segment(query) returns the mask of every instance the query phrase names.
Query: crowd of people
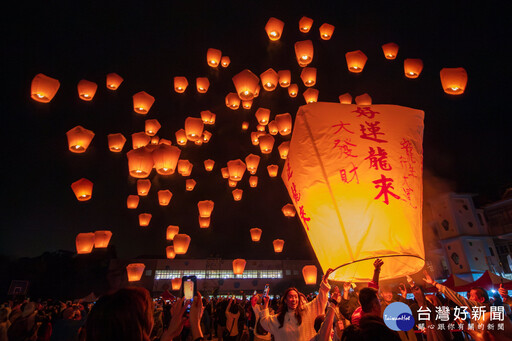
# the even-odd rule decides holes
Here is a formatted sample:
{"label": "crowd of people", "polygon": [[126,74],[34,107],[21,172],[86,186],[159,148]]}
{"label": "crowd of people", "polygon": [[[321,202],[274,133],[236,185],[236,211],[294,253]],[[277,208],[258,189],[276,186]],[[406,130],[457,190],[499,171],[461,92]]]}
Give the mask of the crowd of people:
{"label": "crowd of people", "polygon": [[[279,299],[270,299],[268,295],[254,295],[249,299],[238,299],[234,297],[212,298],[202,297],[198,291],[192,301],[183,298],[153,299],[146,289],[138,287],[125,288],[103,296],[93,303],[52,301],[34,302],[23,300],[15,300],[4,303],[0,309],[0,341],[50,341],[54,340],[105,341],[119,340],[126,341],[219,340],[234,341],[255,340],[296,341],[367,340],[437,341],[448,340],[512,340],[512,313],[510,307],[512,300],[503,287],[490,298],[484,289],[476,287],[469,292],[467,298],[433,280],[428,273],[424,272],[424,282],[437,288],[438,294],[428,294],[409,277],[398,286],[398,292],[393,292],[392,288],[379,285],[379,274],[384,261],[377,259],[374,264],[373,278],[366,287],[358,288],[350,283],[344,283],[341,289],[328,283],[331,268],[324,275],[317,295],[304,295],[295,288],[288,288]],[[410,327],[395,331],[388,327],[386,309],[393,302],[401,302],[408,306],[414,318],[414,322]],[[407,292],[414,294],[414,299],[407,299]]]}

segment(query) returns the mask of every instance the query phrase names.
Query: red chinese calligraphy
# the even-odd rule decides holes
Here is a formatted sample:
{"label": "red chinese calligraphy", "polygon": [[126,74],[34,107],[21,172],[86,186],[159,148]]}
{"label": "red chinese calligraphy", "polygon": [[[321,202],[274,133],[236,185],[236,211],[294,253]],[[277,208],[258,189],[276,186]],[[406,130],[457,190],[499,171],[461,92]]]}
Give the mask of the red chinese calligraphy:
{"label": "red chinese calligraphy", "polygon": [[305,213],[304,207],[302,204],[299,208],[299,213],[300,217],[303,221],[305,225],[307,230],[309,231],[309,228],[308,223],[311,219],[311,218],[306,216],[306,211]]}
{"label": "red chinese calligraphy", "polygon": [[353,134],[355,133],[349,130],[344,126],[347,126],[351,124],[349,123],[343,123],[341,120],[339,124],[332,125],[332,127],[339,127],[334,134],[336,134],[340,132],[341,130],[345,130],[350,133]]}
{"label": "red chinese calligraphy", "polygon": [[384,196],[384,200],[383,202],[387,205],[389,204],[389,200],[388,195],[390,195],[396,199],[400,199],[400,196],[390,191],[390,189],[394,189],[394,188],[391,183],[394,181],[392,178],[386,178],[386,176],[382,174],[381,173],[381,178],[372,182],[376,184],[375,188],[380,188],[379,194],[373,199],[377,200],[382,196]]}
{"label": "red chinese calligraphy", "polygon": [[414,160],[412,152],[413,148],[412,143],[404,138],[403,138],[401,142],[400,141],[401,147],[401,149],[404,150],[408,161],[409,161],[412,163],[416,163],[416,161]]}
{"label": "red chinese calligraphy", "polygon": [[343,141],[339,140],[341,139],[336,139],[334,142],[335,144],[333,148],[339,148],[341,152],[342,156],[349,157],[357,157],[357,155],[353,155],[352,153],[353,147],[357,146],[349,141],[351,141],[350,139],[346,139]]}
{"label": "red chinese calligraphy", "polygon": [[290,163],[288,163],[287,166],[287,178],[289,182],[290,180],[293,175],[293,171],[291,169]]}
{"label": "red chinese calligraphy", "polygon": [[370,167],[368,168],[373,168],[376,170],[381,170],[388,171],[392,169],[391,165],[388,162],[388,154],[383,148],[379,147],[377,147],[377,151],[376,153],[373,147],[369,147],[369,156],[364,159],[370,161]]}
{"label": "red chinese calligraphy", "polygon": [[352,182],[354,179],[355,178],[357,184],[359,184],[358,176],[357,175],[357,171],[358,167],[356,167],[352,162],[352,168],[349,172],[349,173],[353,173],[351,178],[352,179],[348,180],[346,169],[341,169],[340,172],[341,181],[348,183]]}
{"label": "red chinese calligraphy", "polygon": [[374,118],[376,114],[381,114],[378,112],[374,111],[369,107],[360,107],[358,106],[356,110],[352,111],[358,113],[358,117],[364,116],[370,119],[372,119]]}
{"label": "red chinese calligraphy", "polygon": [[415,209],[418,206],[413,205],[412,200],[412,192],[414,192],[414,191],[410,186],[407,181],[408,177],[406,176],[403,177],[404,180],[402,190],[404,193],[405,197],[406,198],[401,200],[407,201],[409,202],[411,207]]}
{"label": "red chinese calligraphy", "polygon": [[293,199],[297,202],[300,201],[301,194],[297,191],[295,183],[292,183],[291,187],[292,195]]}
{"label": "red chinese calligraphy", "polygon": [[380,121],[370,122],[365,121],[366,125],[365,127],[362,123],[360,126],[362,135],[360,136],[361,138],[371,140],[380,143],[384,143],[388,142],[388,141],[378,138],[378,135],[384,135],[384,133],[379,131],[381,128],[379,127]]}

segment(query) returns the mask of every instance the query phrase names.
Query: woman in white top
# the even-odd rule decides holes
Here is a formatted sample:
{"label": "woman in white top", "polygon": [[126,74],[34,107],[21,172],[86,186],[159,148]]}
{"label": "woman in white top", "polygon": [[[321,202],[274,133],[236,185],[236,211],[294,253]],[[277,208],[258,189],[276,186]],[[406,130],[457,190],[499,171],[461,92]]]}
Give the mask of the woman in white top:
{"label": "woman in white top", "polygon": [[239,338],[238,321],[240,314],[240,310],[234,298],[231,298],[229,302],[225,312],[226,318],[226,331],[229,335],[223,337],[223,340],[236,340]]}
{"label": "woman in white top", "polygon": [[330,289],[328,277],[334,271],[330,268],[323,277],[320,287],[318,296],[312,302],[307,302],[304,296],[295,288],[288,288],[282,298],[280,309],[276,315],[269,315],[268,305],[269,301],[268,297],[264,297],[264,308],[260,313],[260,322],[262,327],[274,335],[275,341],[308,341],[316,335],[314,327],[314,321],[318,315],[324,314],[327,302],[327,295]]}

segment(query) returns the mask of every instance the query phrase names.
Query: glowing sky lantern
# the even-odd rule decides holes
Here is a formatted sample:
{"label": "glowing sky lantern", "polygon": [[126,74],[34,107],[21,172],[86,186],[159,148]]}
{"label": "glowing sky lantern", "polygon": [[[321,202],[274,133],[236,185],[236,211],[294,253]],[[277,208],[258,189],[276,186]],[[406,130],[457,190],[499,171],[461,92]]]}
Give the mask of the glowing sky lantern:
{"label": "glowing sky lantern", "polygon": [[399,47],[398,45],[392,42],[391,43],[383,44],[382,47],[383,52],[386,59],[391,60],[397,59],[396,58],[398,53]]}
{"label": "glowing sky lantern", "polygon": [[359,73],[363,71],[365,65],[367,60],[367,56],[361,51],[357,50],[355,51],[348,52],[345,54],[346,58],[347,66],[349,71],[353,73]]}
{"label": "glowing sky lantern", "polygon": [[193,167],[193,165],[190,161],[181,159],[183,160],[181,160],[178,161],[178,167],[177,165],[178,171],[178,173],[183,176],[186,177],[190,175]]}
{"label": "glowing sky lantern", "polygon": [[207,218],[205,217],[210,217],[212,212],[214,208],[214,202],[210,200],[203,200],[205,201],[200,201],[198,202],[198,206],[199,216],[202,217]]}
{"label": "glowing sky lantern", "polygon": [[158,197],[159,205],[164,206],[165,206],[169,205],[173,195],[171,191],[169,190],[159,190],[158,193]]}
{"label": "glowing sky lantern", "polygon": [[271,178],[276,177],[278,174],[279,166],[277,165],[268,165],[267,168],[268,173]]}
{"label": "glowing sky lantern", "polygon": [[350,93],[346,93],[339,96],[339,100],[341,104],[351,104],[352,102],[352,95],[351,97]]}
{"label": "glowing sky lantern", "polygon": [[[152,136],[151,139],[150,144],[155,145],[161,144],[159,143],[160,139],[158,136]],[[172,145],[172,143],[168,144],[170,143],[166,143],[164,144]]]}
{"label": "glowing sky lantern", "polygon": [[211,217],[198,217],[198,219],[199,227],[203,229],[208,228],[210,227],[211,219]]}
{"label": "glowing sky lantern", "polygon": [[356,104],[362,106],[368,106],[372,104],[372,100],[371,96],[366,93],[363,94],[358,96],[356,96],[355,101]]}
{"label": "glowing sky lantern", "polygon": [[180,290],[182,283],[182,279],[183,278],[179,277],[171,280],[172,288],[172,290]]}
{"label": "glowing sky lantern", "polygon": [[[166,247],[166,255],[167,259],[174,259],[176,255],[176,254],[174,250],[174,246],[171,245]],[[181,280],[181,278],[179,279]],[[181,281],[180,282],[181,285]],[[174,288],[173,289],[174,291]]]}
{"label": "glowing sky lantern", "polygon": [[227,68],[229,66],[230,62],[231,62],[229,57],[227,56],[222,56],[221,61],[221,63],[220,61],[222,67]]}
{"label": "glowing sky lantern", "polygon": [[282,207],[282,209],[283,215],[286,217],[295,217],[296,213],[296,212],[295,208],[293,204],[287,204]]}
{"label": "glowing sky lantern", "polygon": [[57,92],[60,86],[60,82],[56,79],[52,78],[41,73],[36,75],[33,79],[31,83],[31,98],[36,101],[43,103],[47,103],[51,101]]}
{"label": "glowing sky lantern", "polygon": [[187,179],[185,184],[186,190],[186,191],[190,191],[194,190],[195,187],[197,183],[196,182],[194,179]]}
{"label": "glowing sky lantern", "polygon": [[[370,281],[373,271],[373,263],[376,258],[385,258],[388,266],[382,267],[380,279],[397,278],[420,271],[424,265],[424,250],[422,236],[422,158],[423,112],[401,106],[387,105],[358,106],[329,103],[318,103],[301,107],[297,113],[289,153],[282,172],[282,177],[319,262],[325,272],[329,268],[337,269],[330,278],[337,281]],[[333,147],[338,139],[342,141],[350,139],[349,148]]]}
{"label": "glowing sky lantern", "polygon": [[317,69],[313,67],[304,67],[302,70],[301,74],[301,78],[305,86],[308,87],[314,86],[316,83],[316,81]]}
{"label": "glowing sky lantern", "polygon": [[129,195],[127,198],[127,208],[130,209],[135,209],[138,207],[139,201],[140,199],[138,195]]}
{"label": "glowing sky lantern", "polygon": [[209,48],[207,51],[207,62],[210,67],[217,67],[219,64],[222,56],[222,52],[220,50],[212,48]]}
{"label": "glowing sky lantern", "polygon": [[84,153],[87,149],[95,135],[93,132],[80,126],[76,126],[68,131],[66,134],[68,142],[68,148],[71,152],[76,153]]}
{"label": "glowing sky lantern", "polygon": [[137,132],[139,133],[134,133],[131,135],[132,141],[132,147],[133,149],[137,149],[142,148],[146,146],[150,143],[151,139],[145,132]]}
{"label": "glowing sky lantern", "polygon": [[229,177],[229,172],[227,167],[223,167],[225,168],[221,168],[221,173],[223,178],[228,179]]}
{"label": "glowing sky lantern", "polygon": [[258,181],[258,177],[256,176],[250,176],[249,179],[249,184],[251,188],[253,188],[257,187]]}
{"label": "glowing sky lantern", "polygon": [[275,253],[281,253],[283,251],[284,245],[284,240],[281,239],[277,239],[273,241],[273,244]]}
{"label": "glowing sky lantern", "polygon": [[250,231],[251,236],[251,240],[255,242],[259,242],[261,238],[262,232],[262,230],[258,228],[251,228]]}
{"label": "glowing sky lantern", "polygon": [[151,220],[152,216],[150,213],[142,213],[140,214],[139,215],[139,225],[142,227],[147,227],[149,224]]}
{"label": "glowing sky lantern", "polygon": [[267,22],[265,26],[265,30],[268,36],[271,41],[275,41],[280,39],[284,26],[284,22],[276,18],[272,17],[267,21]]}
{"label": "glowing sky lantern", "polygon": [[107,89],[116,91],[124,80],[121,76],[115,73],[108,73],[106,77],[106,85]]}
{"label": "glowing sky lantern", "polygon": [[270,115],[270,109],[264,108],[260,108],[256,111],[255,115],[256,119],[257,119],[259,124],[264,126],[268,124]]}
{"label": "glowing sky lantern", "polygon": [[246,165],[242,160],[238,159],[236,160],[232,160],[227,162],[227,166],[229,174],[229,179],[233,181],[239,181],[242,179],[246,169]]}
{"label": "glowing sky lantern", "polygon": [[299,30],[303,33],[308,33],[310,30],[313,24],[313,19],[303,16],[299,21]]}
{"label": "glowing sky lantern", "polygon": [[137,182],[137,192],[139,196],[147,196],[151,187],[151,181],[148,179],[138,179]]}
{"label": "glowing sky lantern", "polygon": [[308,104],[317,102],[318,100],[319,91],[316,89],[312,88],[308,88],[305,92],[304,90],[303,96],[305,100]]}
{"label": "glowing sky lantern", "polygon": [[260,85],[259,84],[256,88],[254,95],[255,98],[258,97],[261,89]]}
{"label": "glowing sky lantern", "polygon": [[288,113],[283,113],[285,114],[280,114],[275,116],[275,120],[278,130],[281,135],[285,136],[290,134],[292,129],[292,118],[290,114]]}
{"label": "glowing sky lantern", "polygon": [[278,72],[278,77],[279,85],[284,88],[289,87],[291,83],[291,74],[290,70],[281,70],[279,71]]}
{"label": "glowing sky lantern", "polygon": [[132,177],[139,178],[144,178],[148,177],[152,170],[154,165],[152,153],[148,151],[144,148],[138,148],[140,149],[131,150],[127,153],[129,173]]}
{"label": "glowing sky lantern", "polygon": [[288,88],[288,93],[290,97],[295,98],[298,94],[298,85],[296,84],[291,84]]}
{"label": "glowing sky lantern", "polygon": [[188,86],[188,79],[187,81],[186,77],[180,76],[175,76],[174,79],[174,88],[175,92],[180,93],[184,93],[186,89]]}
{"label": "glowing sky lantern", "polygon": [[413,59],[409,58],[404,60],[404,73],[407,78],[413,79],[418,78],[422,71],[423,67],[423,61],[420,59]]}
{"label": "glowing sky lantern", "polygon": [[253,102],[253,100],[242,100],[242,107],[247,110],[251,109]]}
{"label": "glowing sky lantern", "polygon": [[236,275],[242,275],[244,271],[246,264],[246,260],[242,259],[236,259],[232,261],[233,273]]}
{"label": "glowing sky lantern", "polygon": [[79,254],[86,254],[91,253],[94,246],[94,242],[95,234],[93,233],[79,233],[76,237],[75,242],[78,255]]}
{"label": "glowing sky lantern", "polygon": [[174,250],[176,254],[186,254],[187,251],[189,247],[191,239],[187,234],[176,234],[173,241],[174,246]]}
{"label": "glowing sky lantern", "polygon": [[147,93],[143,91],[140,92],[133,95],[133,103],[134,111],[139,114],[147,114],[155,101],[155,98]]}
{"label": "glowing sky lantern", "polygon": [[317,267],[314,265],[307,265],[302,268],[302,272],[304,280],[306,285],[315,285],[317,281]]}
{"label": "glowing sky lantern", "polygon": [[243,122],[242,123],[242,130],[247,130],[249,127],[249,122],[245,121]]}
{"label": "glowing sky lantern", "polygon": [[288,155],[290,143],[290,141],[283,141],[278,147],[278,149],[281,159],[286,159]]}
{"label": "glowing sky lantern", "polygon": [[279,130],[277,124],[275,120],[271,120],[273,121],[270,121],[268,125],[267,125],[269,133],[269,134],[273,135],[277,135],[278,132],[279,134]]}
{"label": "glowing sky lantern", "polygon": [[440,72],[440,76],[443,89],[445,93],[452,95],[460,95],[464,93],[467,83],[468,77],[467,73],[465,69],[461,67],[457,68],[443,68]]}
{"label": "glowing sky lantern", "polygon": [[205,93],[208,91],[210,84],[209,79],[206,77],[199,77],[197,78],[196,79],[196,88],[198,93]]}
{"label": "glowing sky lantern", "polygon": [[187,136],[187,139],[191,141],[196,141],[200,139],[202,135],[204,127],[204,124],[200,118],[188,117],[187,117],[185,121],[185,132]]}
{"label": "glowing sky lantern", "polygon": [[154,164],[154,168],[156,169],[157,173],[163,175],[167,175],[174,174],[179,158],[181,151],[178,147],[165,144],[159,144],[157,148],[152,152],[152,156]]}
{"label": "glowing sky lantern", "polygon": [[261,157],[258,155],[253,154],[249,154],[245,159],[245,160],[247,167],[248,172],[253,175],[256,173]]}
{"label": "glowing sky lantern", "polygon": [[232,193],[234,201],[240,201],[242,199],[243,191],[242,189],[236,189],[232,191]]}
{"label": "glowing sky lantern", "polygon": [[239,99],[244,100],[251,100],[255,97],[256,91],[258,87],[259,82],[259,78],[253,73],[250,70],[246,69],[233,76],[232,79],[233,83],[236,89]]}
{"label": "glowing sky lantern", "polygon": [[209,172],[212,171],[215,164],[215,161],[210,159],[208,159],[204,161],[205,170]]}
{"label": "glowing sky lantern", "polygon": [[277,85],[279,82],[279,78],[277,73],[271,68],[270,68],[264,72],[260,75],[260,77],[263,87],[266,91],[272,91],[276,89]]}
{"label": "glowing sky lantern", "polygon": [[296,55],[297,63],[298,61],[299,66],[304,67],[310,64],[313,59],[314,54],[314,50],[312,41],[310,40],[306,40],[304,41],[300,41],[296,42],[294,46]]}
{"label": "glowing sky lantern", "polygon": [[133,263],[126,266],[128,281],[131,282],[135,282],[140,280],[143,274],[145,267],[146,266],[142,263]]}
{"label": "glowing sky lantern", "polygon": [[92,198],[93,183],[89,180],[85,178],[83,178],[73,183],[72,182],[71,187],[78,201],[86,201]]}
{"label": "glowing sky lantern", "polygon": [[[161,138],[162,139],[158,139],[158,144],[164,144],[170,146],[172,145],[172,141],[171,141],[167,139]],[[152,139],[152,144],[153,142],[153,140],[154,136]]]}
{"label": "glowing sky lantern", "polygon": [[177,235],[179,232],[179,226],[174,225],[170,225],[167,227],[166,234],[166,239],[169,240],[173,240],[176,234]]}
{"label": "glowing sky lantern", "polygon": [[233,188],[237,187],[238,183],[237,181],[229,180],[228,181],[228,186]]}
{"label": "glowing sky lantern", "polygon": [[187,141],[188,141],[186,133],[184,129],[179,129],[175,134],[176,140],[178,145],[186,145]]}
{"label": "glowing sky lantern", "polygon": [[266,130],[264,125],[257,124],[259,125],[256,126],[256,130],[259,132],[265,132]]}
{"label": "glowing sky lantern", "polygon": [[99,230],[101,231],[96,231],[94,232],[95,236],[94,241],[94,247],[97,248],[107,248],[109,244],[110,240],[112,236],[112,232],[107,230]]}
{"label": "glowing sky lantern", "polygon": [[320,38],[323,40],[330,40],[333,34],[335,28],[336,27],[327,23],[323,23],[319,28]]}
{"label": "glowing sky lantern", "polygon": [[211,125],[215,123],[215,114],[213,113],[209,110],[205,110],[200,112],[201,120],[202,118],[203,123],[207,125]]}
{"label": "glowing sky lantern", "polygon": [[155,119],[145,120],[145,133],[149,136],[155,136],[161,127],[160,123]]}
{"label": "glowing sky lantern", "polygon": [[227,107],[233,110],[237,110],[239,108],[240,104],[240,100],[239,96],[235,93],[230,93],[226,96],[225,101],[225,103]]}
{"label": "glowing sky lantern", "polygon": [[260,149],[263,154],[270,154],[272,151],[275,139],[269,134],[265,134],[265,135],[259,137],[259,143]]}
{"label": "glowing sky lantern", "polygon": [[106,137],[108,138],[109,150],[113,152],[121,152],[123,148],[126,141],[126,139],[121,133],[117,133],[115,134],[110,134]]}
{"label": "glowing sky lantern", "polygon": [[90,81],[84,80],[80,80],[77,86],[77,87],[79,98],[85,101],[91,101],[93,98],[97,90],[98,85],[95,83]]}

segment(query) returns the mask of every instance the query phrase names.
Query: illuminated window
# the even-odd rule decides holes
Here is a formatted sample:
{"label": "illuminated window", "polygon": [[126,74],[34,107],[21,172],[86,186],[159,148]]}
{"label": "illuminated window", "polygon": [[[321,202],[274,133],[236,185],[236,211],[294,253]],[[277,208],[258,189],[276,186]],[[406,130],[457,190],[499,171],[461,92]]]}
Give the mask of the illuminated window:
{"label": "illuminated window", "polygon": [[247,279],[270,278],[270,279],[277,278],[283,278],[283,270],[245,270],[242,275],[235,275],[232,270],[155,270],[155,280],[167,280],[180,277],[195,275],[199,279]]}

